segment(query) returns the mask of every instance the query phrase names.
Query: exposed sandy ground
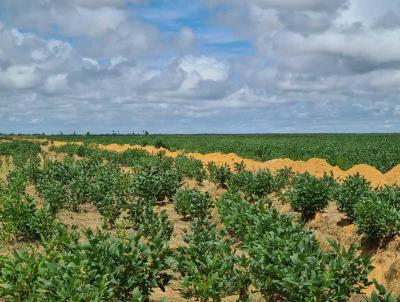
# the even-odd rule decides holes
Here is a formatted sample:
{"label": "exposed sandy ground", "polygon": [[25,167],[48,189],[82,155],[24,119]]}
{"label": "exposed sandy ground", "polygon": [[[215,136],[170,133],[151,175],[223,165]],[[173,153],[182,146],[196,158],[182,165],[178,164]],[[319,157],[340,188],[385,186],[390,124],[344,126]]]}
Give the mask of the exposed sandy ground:
{"label": "exposed sandy ground", "polygon": [[[384,174],[375,168],[365,164],[361,164],[354,166],[348,170],[343,170],[336,166],[330,165],[325,159],[313,158],[306,161],[294,161],[290,159],[276,159],[263,162],[259,162],[254,160],[242,158],[233,153],[226,154],[220,153],[211,153],[207,154],[193,153],[185,153],[185,155],[202,161],[205,165],[210,162],[214,162],[219,165],[227,164],[228,166],[233,167],[235,163],[240,163],[242,160],[250,171],[255,171],[263,169],[268,169],[272,171],[287,167],[298,173],[308,172],[316,176],[322,176],[326,173],[332,173],[334,177],[341,180],[347,177],[358,173],[370,181],[372,186],[376,187],[388,184],[396,184],[400,185],[400,165],[398,165],[391,170]],[[140,149],[148,151],[150,153],[156,153],[163,150],[167,156],[175,157],[183,153],[178,151],[173,152],[162,148],[158,149],[152,146],[126,145],[120,145],[116,144],[104,145],[99,144],[98,147],[105,150],[123,152],[129,149]],[[65,142],[53,142],[56,146],[65,144]]]}

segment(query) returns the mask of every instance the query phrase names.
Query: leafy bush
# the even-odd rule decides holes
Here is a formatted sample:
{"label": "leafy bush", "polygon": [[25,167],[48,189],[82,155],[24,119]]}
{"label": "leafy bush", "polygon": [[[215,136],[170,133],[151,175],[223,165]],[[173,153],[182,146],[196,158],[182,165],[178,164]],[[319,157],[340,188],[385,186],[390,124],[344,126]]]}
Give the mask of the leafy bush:
{"label": "leafy bush", "polygon": [[8,237],[17,241],[32,241],[41,239],[41,237],[47,238],[51,235],[56,225],[56,221],[54,217],[50,212],[48,208],[38,209],[34,199],[30,197],[23,198],[22,196],[7,196],[3,196],[3,205],[0,211],[0,217],[2,222],[1,229],[3,236]]}
{"label": "leafy bush", "polygon": [[204,169],[203,164],[200,160],[198,160],[181,155],[180,155],[175,158],[175,167],[178,173],[181,177],[187,177],[196,179],[197,183],[202,183],[205,177],[205,173]]}
{"label": "leafy bush", "polygon": [[276,171],[274,177],[275,191],[277,191],[277,192],[287,187],[291,182],[295,174],[291,168],[283,168]]}
{"label": "leafy bush", "polygon": [[241,240],[245,240],[246,236],[251,233],[251,229],[254,225],[258,215],[264,209],[263,204],[259,203],[254,205],[247,202],[242,199],[239,193],[235,192],[225,192],[222,196],[217,202],[217,207],[220,218],[225,227],[229,233],[231,235]]}
{"label": "leafy bush", "polygon": [[232,174],[228,182],[228,186],[230,190],[235,191],[241,191],[252,201],[261,199],[274,191],[275,187],[274,178],[269,170],[263,170],[256,173],[253,173],[249,171],[242,171],[236,174]]}
{"label": "leafy bush", "polygon": [[104,163],[101,159],[89,158],[75,163],[71,160],[66,160],[62,162],[55,162],[47,161],[44,166],[39,172],[39,177],[36,184],[39,192],[52,213],[56,213],[60,210],[66,208],[70,209],[74,211],[79,211],[80,204],[89,202],[94,204],[100,213],[111,226],[114,223],[131,197],[131,180],[130,176],[121,172],[119,166],[108,163]]}
{"label": "leafy bush", "polygon": [[224,234],[217,231],[215,224],[210,224],[206,221],[202,220],[195,220],[192,225],[193,234],[185,236],[184,240],[188,244],[177,248],[177,268],[183,277],[182,285],[183,291],[182,297],[189,299],[194,297],[203,301],[218,301],[227,296],[235,294],[240,294],[240,301],[244,301],[248,298],[248,293],[247,289],[250,283],[250,279],[241,265],[246,263],[246,259],[236,256],[231,247],[232,242],[224,238]]}
{"label": "leafy bush", "polygon": [[153,206],[155,202],[150,200],[140,199],[138,202],[130,204],[128,207],[128,220],[133,223],[132,227],[139,231],[147,238],[154,239],[152,238],[160,237],[168,241],[171,237],[173,231],[173,227],[172,223],[168,220],[168,216],[165,210],[163,210],[159,213],[154,212]]}
{"label": "leafy bush", "polygon": [[171,199],[175,193],[178,187],[179,181],[179,175],[175,171],[171,170],[162,170],[155,168],[149,168],[151,169],[146,169],[134,176],[132,186],[133,184],[133,190],[136,195],[142,198],[150,200],[162,201],[167,198],[167,199]]}
{"label": "leafy bush", "polygon": [[353,221],[355,217],[354,210],[355,205],[365,197],[371,193],[370,183],[364,178],[358,174],[356,174],[347,177],[342,184],[340,184],[335,192],[335,198],[337,202],[339,211],[344,213]]}
{"label": "leafy bush", "polygon": [[400,211],[400,187],[396,186],[384,186],[376,191],[378,198],[387,202],[393,207]]}
{"label": "leafy bush", "polygon": [[312,217],[315,213],[324,209],[328,204],[330,195],[330,191],[332,183],[330,178],[327,176],[322,177],[324,178],[319,179],[307,173],[296,175],[293,185],[289,190],[286,195],[287,199],[291,206],[294,211],[300,212],[303,220],[307,220]]}
{"label": "leafy bush", "polygon": [[157,140],[154,145],[156,149],[157,148],[158,149],[163,148],[168,149],[168,148],[161,140]]}
{"label": "leafy bush", "polygon": [[208,174],[211,181],[220,187],[225,188],[227,187],[227,184],[232,174],[228,165],[218,166],[213,162],[210,162],[207,166]]}
{"label": "leafy bush", "polygon": [[355,205],[355,222],[360,233],[364,234],[367,239],[372,241],[377,240],[385,240],[389,239],[400,232],[400,211],[395,208],[387,201],[380,199],[378,194],[373,194],[370,196],[366,197]]}
{"label": "leafy bush", "polygon": [[71,242],[64,242],[55,248],[48,250],[43,254],[32,254],[27,251],[15,251],[11,257],[1,257],[0,262],[0,281],[2,285],[0,289],[0,296],[5,298],[9,301],[134,301],[147,300],[153,288],[158,287],[163,288],[172,277],[165,272],[169,267],[169,257],[173,256],[165,241],[158,239],[148,242],[142,240],[140,234],[126,238],[98,232],[94,234],[90,231],[86,231],[87,241],[80,244],[77,239]]}
{"label": "leafy bush", "polygon": [[208,193],[203,193],[196,189],[181,189],[177,191],[174,197],[175,210],[179,214],[183,215],[184,218],[188,217],[193,218],[207,218],[210,214],[210,210],[213,206],[213,203]]}
{"label": "leafy bush", "polygon": [[242,247],[246,250],[249,257],[249,270],[253,284],[261,293],[267,301],[347,301],[351,294],[358,293],[368,285],[368,274],[371,268],[369,259],[359,255],[358,247],[354,246],[347,250],[340,248],[336,243],[332,243],[332,252],[326,253],[322,252],[318,242],[312,233],[304,229],[301,224],[293,223],[291,216],[279,214],[274,208],[265,207],[260,203],[250,204],[240,199],[240,195],[233,193],[226,193],[217,203],[218,211],[222,221],[228,230],[243,241]]}

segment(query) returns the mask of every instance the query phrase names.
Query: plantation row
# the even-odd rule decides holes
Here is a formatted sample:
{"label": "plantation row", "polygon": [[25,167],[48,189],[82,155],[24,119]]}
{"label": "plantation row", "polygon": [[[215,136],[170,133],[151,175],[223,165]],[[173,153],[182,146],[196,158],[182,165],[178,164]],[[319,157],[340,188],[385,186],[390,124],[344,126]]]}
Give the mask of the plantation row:
{"label": "plantation row", "polygon": [[376,168],[382,172],[387,172],[395,166],[400,163],[400,134],[395,134],[274,134],[269,135],[107,135],[83,136],[77,135],[73,136],[48,136],[48,140],[75,141],[81,141],[89,143],[106,144],[116,143],[123,144],[149,145],[168,148],[172,151],[181,150],[189,152],[212,153],[210,152],[235,153],[244,158],[248,158],[260,161],[264,161],[279,158],[289,158],[293,160],[307,160],[315,157],[325,159],[332,165],[336,165],[344,169],[348,169],[357,164],[367,164]]}
{"label": "plantation row", "polygon": [[[57,149],[82,156],[83,160],[45,161],[41,165],[38,158],[34,157],[11,172],[0,188],[0,210],[1,232],[5,240],[34,243],[39,246],[35,251],[22,249],[0,259],[0,295],[11,301],[146,301],[156,287],[164,289],[177,273],[182,279],[182,297],[218,302],[224,297],[237,295],[239,301],[246,301],[252,292],[258,292],[269,301],[348,301],[351,295],[359,293],[370,284],[368,275],[372,268],[368,257],[361,256],[357,245],[345,250],[333,241],[330,253],[322,251],[315,236],[304,228],[302,221],[296,222],[291,216],[278,213],[273,207],[268,195],[275,193],[290,204],[294,210],[300,212],[303,222],[324,208],[330,200],[336,200],[340,209],[356,222],[360,232],[370,239],[388,240],[400,230],[399,188],[391,187],[374,190],[359,176],[350,177],[341,185],[329,176],[319,179],[306,174],[295,174],[285,168],[272,175],[271,171],[249,172],[243,164],[237,164],[234,171],[211,164],[205,169],[200,161],[181,156],[175,159],[167,158],[161,153],[153,156],[139,150],[131,150],[120,154],[79,146],[66,146]],[[96,232],[86,231],[84,241],[77,230],[68,228],[59,221],[57,214],[64,210],[79,211],[83,203],[92,203],[104,218],[104,229]],[[183,238],[186,244],[175,249],[168,247],[174,227],[165,211],[155,211],[155,205],[161,206],[167,202],[172,202],[176,211],[183,219],[192,220],[191,231]],[[180,187],[184,178],[195,178],[198,183],[208,179],[228,191],[214,201],[206,192]],[[379,291],[364,301],[399,301],[378,284]],[[374,210],[372,203],[384,203],[392,215],[389,221]],[[224,228],[217,227],[212,221],[211,210],[216,207]],[[34,185],[41,202],[26,192],[27,185]],[[125,166],[133,168],[126,172]]]}
{"label": "plantation row", "polygon": [[[209,179],[222,188],[227,188],[231,191],[242,192],[249,201],[256,201],[274,192],[281,192],[283,188],[288,187],[280,196],[282,200],[288,202],[294,211],[301,212],[301,216],[305,222],[319,211],[323,211],[331,200],[336,201],[339,211],[347,215],[348,219],[357,225],[360,232],[369,240],[388,240],[400,232],[400,187],[394,186],[387,186],[374,190],[363,177],[357,174],[347,177],[343,183],[339,183],[328,174],[319,179],[307,173],[295,175],[290,169],[280,169],[274,177],[271,172],[266,170],[255,173],[246,170],[244,164],[237,164],[234,173],[227,166],[219,167],[212,163],[207,167]],[[147,163],[154,164],[150,159],[154,160],[158,156],[153,156],[142,150],[131,150],[121,153],[100,150],[81,145],[66,145],[50,149],[59,152],[65,152],[70,155],[91,156],[102,157],[113,162],[139,169]],[[200,161],[181,156],[175,158],[175,166],[180,175],[185,177],[196,178],[198,182],[202,181],[206,174]],[[173,159],[164,157],[163,161],[169,161],[172,166]],[[166,165],[163,169],[170,169]]]}

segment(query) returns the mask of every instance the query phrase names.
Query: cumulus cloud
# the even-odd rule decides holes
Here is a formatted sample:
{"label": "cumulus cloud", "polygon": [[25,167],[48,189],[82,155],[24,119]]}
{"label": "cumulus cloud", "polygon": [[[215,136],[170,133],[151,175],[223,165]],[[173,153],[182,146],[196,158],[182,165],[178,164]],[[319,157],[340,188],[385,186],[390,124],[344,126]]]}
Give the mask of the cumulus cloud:
{"label": "cumulus cloud", "polygon": [[378,2],[371,0],[231,0],[208,0],[208,5],[203,3],[173,2],[159,3],[157,7],[150,1],[141,0],[23,1],[3,0],[0,4],[0,127],[9,132],[26,131],[82,131],[103,132],[115,129],[128,132],[146,129],[152,132],[248,132],[325,131],[399,131],[400,49],[400,7],[396,0],[385,0]]}

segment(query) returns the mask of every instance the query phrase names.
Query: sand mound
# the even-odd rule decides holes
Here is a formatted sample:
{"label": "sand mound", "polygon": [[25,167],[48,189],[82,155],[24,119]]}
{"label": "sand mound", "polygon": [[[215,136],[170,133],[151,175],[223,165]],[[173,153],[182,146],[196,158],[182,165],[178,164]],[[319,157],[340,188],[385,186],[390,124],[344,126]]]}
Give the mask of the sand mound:
{"label": "sand mound", "polygon": [[[268,169],[274,171],[284,168],[290,168],[296,172],[302,173],[306,172],[319,177],[325,174],[331,174],[337,179],[342,180],[350,175],[359,174],[371,182],[371,185],[375,187],[391,184],[395,184],[400,185],[400,165],[398,165],[391,170],[384,174],[375,168],[365,164],[356,165],[348,170],[343,170],[336,166],[330,165],[326,160],[318,158],[312,158],[306,161],[295,161],[287,158],[281,159],[275,159],[264,162],[259,162],[254,160],[242,158],[233,153],[224,154],[216,152],[216,153],[201,154],[199,153],[185,153],[185,155],[202,161],[205,164],[213,162],[220,166],[226,164],[233,169],[235,163],[239,163],[243,161],[248,169],[252,171],[256,171],[264,169]],[[152,146],[128,145],[121,145],[117,144],[103,145],[99,144],[98,147],[105,150],[119,152],[123,152],[130,149],[139,149],[144,150],[152,154],[162,151],[168,156],[174,157],[184,153],[177,151],[173,152],[163,148],[158,149]],[[55,145],[66,144],[62,142],[54,142]]]}

